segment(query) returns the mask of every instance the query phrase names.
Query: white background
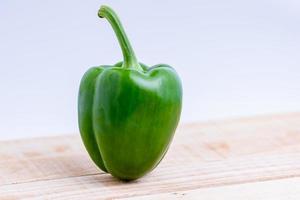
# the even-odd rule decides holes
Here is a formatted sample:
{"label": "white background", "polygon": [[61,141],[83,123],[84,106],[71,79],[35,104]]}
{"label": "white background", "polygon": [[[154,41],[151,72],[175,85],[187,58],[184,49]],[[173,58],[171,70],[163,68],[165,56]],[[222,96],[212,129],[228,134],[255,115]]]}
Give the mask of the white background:
{"label": "white background", "polygon": [[236,0],[174,1],[82,1],[77,0],[51,1],[24,1],[0,0],[0,111],[0,139],[53,135],[69,133],[78,133],[77,118],[77,97],[79,82],[83,74],[89,67],[104,64],[113,64],[122,59],[121,51],[111,28],[107,21],[97,18],[97,11],[101,4],[108,4],[116,10],[121,18],[132,44],[140,61],[149,65],[160,63],[167,63],[173,66],[181,76],[184,89],[184,100],[181,122],[198,121],[280,112],[300,111],[300,3],[296,0],[263,0],[241,1]]}

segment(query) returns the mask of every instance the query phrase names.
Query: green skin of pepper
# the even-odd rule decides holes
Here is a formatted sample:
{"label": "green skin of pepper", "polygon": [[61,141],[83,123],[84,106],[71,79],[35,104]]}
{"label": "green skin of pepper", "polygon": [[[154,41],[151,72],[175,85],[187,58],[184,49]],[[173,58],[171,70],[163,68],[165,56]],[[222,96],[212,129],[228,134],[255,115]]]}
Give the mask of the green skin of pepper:
{"label": "green skin of pepper", "polygon": [[137,62],[135,55],[122,26],[117,16],[112,9],[106,6],[102,6],[98,13],[101,18],[106,18],[112,26],[116,34],[123,52],[124,61],[112,66],[105,66],[93,67],[88,70],[82,78],[79,91],[78,106],[78,111],[79,127],[82,139],[87,150],[90,156],[96,165],[104,171],[120,179],[127,180],[131,180],[139,178],[145,175],[157,166],[165,154],[170,144],[177,126],[180,117],[182,101],[182,91],[181,82],[177,74],[174,69],[167,65],[157,65],[149,68],[143,64]]}

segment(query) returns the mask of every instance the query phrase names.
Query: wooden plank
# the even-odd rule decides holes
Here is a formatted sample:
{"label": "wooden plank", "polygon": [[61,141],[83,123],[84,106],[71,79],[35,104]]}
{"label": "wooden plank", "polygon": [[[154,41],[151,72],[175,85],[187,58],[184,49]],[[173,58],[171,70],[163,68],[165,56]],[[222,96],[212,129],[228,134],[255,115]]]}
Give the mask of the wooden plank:
{"label": "wooden plank", "polygon": [[285,200],[283,199],[292,200],[300,200],[300,178],[293,178],[291,179],[286,179],[261,182],[250,183],[237,185],[224,186],[220,187],[208,188],[199,189],[187,191],[167,193],[162,194],[142,196],[125,198],[127,200],[144,200],[157,199],[161,200],[192,199],[199,200],[197,199],[214,200],[226,199],[235,200],[239,200],[243,199],[252,200]]}
{"label": "wooden plank", "polygon": [[232,120],[225,120],[217,122],[197,123],[180,126],[172,145],[166,157],[157,169],[147,176],[139,180],[128,183],[121,182],[100,171],[92,164],[87,155],[78,136],[65,136],[4,142],[0,142],[0,199],[6,198],[17,199],[41,197],[51,199],[88,198],[88,199],[129,197],[139,195],[156,194],[177,191],[194,190],[194,189],[224,185],[294,177],[300,176],[300,112],[290,114],[265,116]]}
{"label": "wooden plank", "polygon": [[161,166],[155,171],[146,177],[137,181],[126,183],[116,180],[107,174],[93,175],[56,179],[45,181],[37,181],[18,184],[14,184],[4,185],[0,187],[0,198],[10,196],[16,199],[23,198],[32,198],[37,197],[45,199],[80,199],[85,198],[89,199],[108,198],[120,198],[132,196],[154,194],[169,192],[189,190],[200,188],[220,186],[231,184],[235,184],[292,177],[300,177],[300,153],[296,154],[284,154],[280,156],[261,156],[259,157],[247,156],[242,159],[230,159],[226,161],[214,161],[208,162],[198,165],[185,163],[181,165],[167,166]]}
{"label": "wooden plank", "polygon": [[89,157],[85,151],[78,135],[71,135],[67,136],[63,136],[47,138],[40,138],[23,140],[19,140],[0,142],[0,185],[14,183],[18,183],[39,180],[45,180],[59,178],[101,173],[90,160]]}

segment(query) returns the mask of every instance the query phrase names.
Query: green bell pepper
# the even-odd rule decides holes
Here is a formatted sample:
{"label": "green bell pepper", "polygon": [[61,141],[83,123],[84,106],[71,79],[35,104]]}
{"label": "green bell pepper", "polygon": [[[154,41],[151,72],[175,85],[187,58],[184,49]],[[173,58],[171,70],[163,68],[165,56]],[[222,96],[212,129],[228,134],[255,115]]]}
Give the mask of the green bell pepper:
{"label": "green bell pepper", "polygon": [[155,168],[164,156],[170,144],[177,126],[180,117],[182,101],[182,88],[180,79],[174,69],[167,65],[161,64],[150,67],[138,62],[120,21],[115,12],[110,8],[102,5],[98,13],[100,18],[106,18],[111,25],[116,35],[122,50],[123,56],[123,61],[112,66],[104,65],[90,68],[84,75],[81,81],[80,85],[78,101],[78,117],[80,133],[84,144],[91,158],[98,167],[116,177],[125,180],[131,180],[139,178]]}

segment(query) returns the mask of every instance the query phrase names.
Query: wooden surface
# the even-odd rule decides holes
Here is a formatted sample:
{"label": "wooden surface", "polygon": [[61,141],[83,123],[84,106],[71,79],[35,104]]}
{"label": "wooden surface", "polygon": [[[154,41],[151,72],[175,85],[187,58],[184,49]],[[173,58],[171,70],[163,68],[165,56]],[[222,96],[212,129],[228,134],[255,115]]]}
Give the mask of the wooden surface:
{"label": "wooden surface", "polygon": [[300,199],[300,113],[286,114],[254,117],[231,120],[225,120],[217,122],[197,123],[180,126],[168,153],[163,161],[153,172],[139,180],[131,182],[122,182],[98,170],[90,160],[84,149],[78,134],[46,138],[19,140],[0,142],[0,200],[29,199],[116,199],[120,198],[133,199],[270,199]]}

